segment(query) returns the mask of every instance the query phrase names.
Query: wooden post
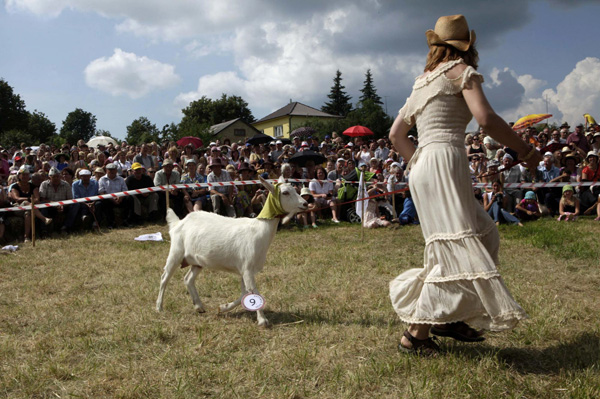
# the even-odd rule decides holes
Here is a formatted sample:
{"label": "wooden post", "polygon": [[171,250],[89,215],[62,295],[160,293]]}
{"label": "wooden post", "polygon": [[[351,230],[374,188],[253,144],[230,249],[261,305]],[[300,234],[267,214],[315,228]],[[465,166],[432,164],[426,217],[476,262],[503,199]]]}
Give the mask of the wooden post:
{"label": "wooden post", "polygon": [[169,197],[170,197],[169,188],[169,183],[167,180],[167,189],[165,193],[166,197],[166,210],[168,210],[170,206]]}
{"label": "wooden post", "polygon": [[35,247],[35,211],[34,204],[35,202],[33,194],[31,197],[31,230],[32,246]]}
{"label": "wooden post", "polygon": [[361,189],[362,190],[360,194],[362,197],[362,201],[361,214],[362,212],[361,219],[361,240],[364,241],[364,225],[365,205],[366,207],[364,193],[366,190],[366,183],[364,180],[364,173],[365,172],[361,171],[361,180],[363,181],[363,185]]}

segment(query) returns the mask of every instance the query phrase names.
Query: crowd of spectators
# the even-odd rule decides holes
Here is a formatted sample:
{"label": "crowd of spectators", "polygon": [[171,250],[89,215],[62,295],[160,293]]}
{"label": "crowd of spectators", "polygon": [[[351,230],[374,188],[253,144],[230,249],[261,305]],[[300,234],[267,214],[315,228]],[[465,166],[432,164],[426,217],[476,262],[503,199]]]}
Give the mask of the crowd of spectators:
{"label": "crowd of spectators", "polygon": [[[348,141],[334,132],[321,140],[316,137],[294,138],[288,145],[279,140],[257,145],[227,140],[211,142],[206,148],[196,148],[192,145],[180,146],[173,142],[130,145],[125,142],[90,148],[82,141],[57,147],[43,144],[33,147],[23,144],[18,148],[0,148],[0,207],[59,201],[166,185],[256,180],[260,176],[271,180],[279,177],[305,179],[310,182],[295,184],[299,193],[311,203],[310,211],[297,217],[297,222],[305,228],[318,227],[317,220],[326,218],[337,224],[341,220],[357,221],[353,206],[344,205],[358,195],[356,185],[345,182],[358,180],[360,172],[370,184],[370,196],[396,191],[407,182],[406,165],[387,139],[370,140],[364,137],[356,137]],[[524,190],[502,187],[507,183],[530,182],[565,182],[598,181],[600,174],[598,169],[599,129],[592,127],[586,131],[579,124],[572,133],[566,123],[559,129],[538,131],[531,127],[521,132],[522,138],[544,152],[544,163],[533,173],[519,165],[509,168],[517,156],[512,150],[497,143],[482,130],[465,137],[465,148],[473,181],[492,184],[488,190],[475,189],[474,194],[496,222],[514,223],[539,217],[544,213],[561,216],[560,220],[575,220],[579,214],[597,214],[600,209],[599,188],[577,187],[564,190],[551,188]],[[268,195],[259,184],[187,188],[172,188],[167,192],[156,192],[36,210],[34,214],[42,234],[63,233],[84,229],[111,228],[164,220],[167,198],[171,207],[181,218],[190,212],[205,210],[232,217],[257,217]],[[370,200],[365,205],[365,227],[388,226],[387,222],[418,223],[418,218],[408,190]],[[24,240],[31,239],[31,212],[0,212],[0,240],[4,235],[10,218],[22,219]],[[308,150],[322,154],[323,165],[310,160],[300,163],[295,162],[294,154]],[[409,136],[417,147],[418,138]]]}
{"label": "crowd of spectators", "polygon": [[[473,182],[492,183],[492,190],[488,192],[476,191],[476,195],[490,215],[498,223],[508,223],[519,224],[523,220],[536,219],[543,215],[559,216],[559,220],[574,220],[581,214],[598,215],[600,208],[600,186],[566,186],[572,189],[566,198],[561,187],[520,189],[516,188],[502,188],[507,183],[550,182],[576,183],[583,182],[598,182],[600,175],[598,168],[598,156],[600,149],[600,128],[596,125],[586,128],[580,123],[572,131],[568,123],[563,123],[559,128],[551,129],[547,127],[538,132],[533,126],[518,132],[523,140],[535,147],[543,153],[543,161],[534,172],[521,165],[511,167],[516,159],[516,153],[509,148],[504,147],[487,135],[483,129],[465,136],[465,143]],[[569,211],[565,211],[565,202],[569,203]],[[566,213],[572,213],[567,219]]]}

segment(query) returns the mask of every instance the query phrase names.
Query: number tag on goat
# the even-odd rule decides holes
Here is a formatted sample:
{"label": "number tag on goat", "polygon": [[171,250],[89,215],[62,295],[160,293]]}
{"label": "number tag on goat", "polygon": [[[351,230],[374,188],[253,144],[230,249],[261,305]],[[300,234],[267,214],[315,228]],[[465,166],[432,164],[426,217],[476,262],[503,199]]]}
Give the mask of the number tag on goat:
{"label": "number tag on goat", "polygon": [[242,299],[242,305],[246,310],[251,311],[256,311],[260,310],[264,307],[265,303],[264,299],[261,295],[252,293],[247,293]]}

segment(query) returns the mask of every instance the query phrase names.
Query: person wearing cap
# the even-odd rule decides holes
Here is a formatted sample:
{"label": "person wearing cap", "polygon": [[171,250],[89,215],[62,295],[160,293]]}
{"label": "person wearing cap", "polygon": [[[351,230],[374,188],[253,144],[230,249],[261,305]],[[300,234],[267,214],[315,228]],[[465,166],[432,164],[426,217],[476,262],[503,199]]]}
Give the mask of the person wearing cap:
{"label": "person wearing cap", "polygon": [[[92,179],[92,174],[90,170],[86,169],[81,169],[79,172],[79,179],[74,182],[71,187],[72,191],[72,199],[93,197],[98,195],[98,182],[96,179]],[[94,218],[94,214],[98,220],[102,219],[102,201],[93,201],[91,202],[79,203],[71,206],[77,207],[78,211],[76,218],[80,218],[84,228],[88,228],[91,222],[92,229],[97,227],[97,223]]]}
{"label": "person wearing cap", "polygon": [[[49,179],[42,182],[39,188],[40,198],[41,203],[52,202],[69,200],[73,198],[72,193],[72,188],[66,181],[61,178],[61,172],[53,166],[48,173]],[[58,228],[61,223],[60,230],[63,233],[72,231],[79,208],[75,205],[63,205],[41,209],[44,216],[52,218],[55,222],[53,227]]]}
{"label": "person wearing cap", "polygon": [[[234,206],[234,185],[217,185],[210,188],[210,194],[214,213],[222,214],[222,208],[225,208],[225,213],[230,217],[236,217]],[[220,158],[215,157],[210,165],[211,171],[207,178],[207,183],[215,183],[230,182],[232,179],[226,170],[223,170],[223,164]]]}
{"label": "person wearing cap", "polygon": [[[474,46],[476,33],[470,30],[465,17],[461,15],[439,17],[434,29],[426,32],[429,51],[423,75],[417,78],[412,93],[390,129],[390,141],[408,163],[411,194],[418,213],[426,244],[424,268],[406,270],[390,283],[390,295],[393,306],[400,319],[409,325],[402,337],[398,348],[404,352],[435,356],[441,349],[429,336],[430,333],[469,342],[484,340],[480,330],[509,330],[527,315],[510,294],[497,271],[499,236],[494,224],[474,198],[464,146],[465,127],[473,117],[494,140],[513,149],[529,166],[538,164],[541,158],[539,152],[523,141],[495,112],[485,97],[482,87],[483,77],[477,72],[478,54]],[[419,147],[415,149],[408,136],[410,129],[416,124],[419,128]],[[461,277],[472,271],[467,265],[477,265],[476,277],[467,279]],[[429,281],[440,275],[453,275],[441,284]],[[482,290],[474,288],[482,284],[488,288]],[[469,254],[468,262],[459,254]],[[452,245],[441,245],[451,239]],[[461,240],[452,239],[460,234]]]}
{"label": "person wearing cap", "polygon": [[291,144],[295,147],[295,151],[297,152],[301,150],[302,141],[301,140],[299,136],[296,136],[292,138],[293,144]]}
{"label": "person wearing cap", "polygon": [[572,144],[576,147],[579,147],[584,152],[590,151],[590,145],[584,134],[584,128],[583,124],[579,124],[575,127],[575,131],[568,136],[566,140],[567,146]]}
{"label": "person wearing cap", "polygon": [[13,159],[13,163],[11,167],[9,169],[9,173],[14,170],[14,171],[18,172],[21,168],[23,165],[23,161],[24,163],[23,157],[20,155],[16,155]]}
{"label": "person wearing cap", "polygon": [[[118,209],[121,214],[123,221],[123,225],[127,227],[129,217],[128,213],[130,206],[127,199],[130,197],[119,196],[103,199],[102,202],[103,212],[109,229],[116,227],[115,220],[115,209]],[[125,181],[122,177],[118,175],[118,168],[115,163],[111,163],[106,166],[106,175],[101,177],[98,183],[100,195],[119,193],[121,192],[128,191]]]}
{"label": "person wearing cap", "polygon": [[[158,193],[154,192],[149,192],[131,196],[128,223],[134,225],[142,223],[144,219],[144,215],[147,215],[146,218],[154,221],[158,219]],[[153,179],[147,174],[143,165],[139,163],[135,162],[131,165],[132,174],[126,178],[125,183],[129,190],[135,190],[148,188],[154,186]]]}
{"label": "person wearing cap", "polygon": [[565,185],[562,189],[562,196],[559,203],[559,212],[558,221],[564,220],[565,221],[575,221],[580,213],[580,203],[578,198],[574,194],[574,190],[573,186],[569,185]]}
{"label": "person wearing cap", "polygon": [[[525,182],[521,168],[516,165],[512,166],[514,162],[514,158],[508,153],[503,154],[502,163],[503,169],[500,174],[500,178],[503,184],[511,183],[520,183]],[[513,212],[517,204],[521,202],[524,194],[522,190],[518,188],[506,188],[504,192],[507,198],[507,209],[509,212]]]}
{"label": "person wearing cap", "polygon": [[[196,187],[184,191],[184,203],[188,213],[195,211],[199,211],[206,207],[208,201],[207,196],[209,192],[208,188],[204,187]],[[180,183],[185,184],[191,184],[206,183],[206,177],[197,173],[197,163],[194,158],[190,158],[185,161],[186,171],[181,177]]]}
{"label": "person wearing cap", "polygon": [[[105,170],[101,167],[95,167],[93,170],[93,175],[92,180],[94,180],[98,182],[102,176],[103,177],[106,173]],[[92,167],[95,165],[90,164],[90,167]]]}
{"label": "person wearing cap", "polygon": [[[162,168],[155,173],[154,178],[154,186],[162,186],[166,188],[167,185],[175,185],[180,183],[181,177],[179,173],[174,168],[174,161],[170,158],[166,158],[162,164]],[[186,217],[185,216],[184,195],[180,189],[169,187],[169,194],[170,206],[180,218]],[[165,192],[159,192],[159,206],[161,215],[166,215],[166,196]]]}
{"label": "person wearing cap", "polygon": [[524,197],[515,208],[515,214],[520,220],[525,221],[531,221],[539,219],[542,215],[541,210],[537,201],[534,191],[527,191]]}
{"label": "person wearing cap", "polygon": [[284,153],[284,151],[283,144],[281,140],[277,140],[276,142],[275,140],[275,148],[272,149],[269,155],[270,160],[274,163],[280,162],[279,161],[280,156]]}

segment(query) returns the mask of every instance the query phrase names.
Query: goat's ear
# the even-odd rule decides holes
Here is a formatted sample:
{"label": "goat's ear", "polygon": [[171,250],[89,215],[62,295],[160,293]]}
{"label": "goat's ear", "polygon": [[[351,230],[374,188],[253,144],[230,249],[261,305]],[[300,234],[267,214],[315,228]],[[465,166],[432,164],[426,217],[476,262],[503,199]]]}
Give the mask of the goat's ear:
{"label": "goat's ear", "polygon": [[286,224],[294,217],[295,213],[290,213],[286,215],[282,218],[282,224],[284,225]]}
{"label": "goat's ear", "polygon": [[274,193],[274,189],[275,190],[272,184],[271,184],[267,181],[261,176],[259,174],[259,179],[263,185],[269,192]]}

